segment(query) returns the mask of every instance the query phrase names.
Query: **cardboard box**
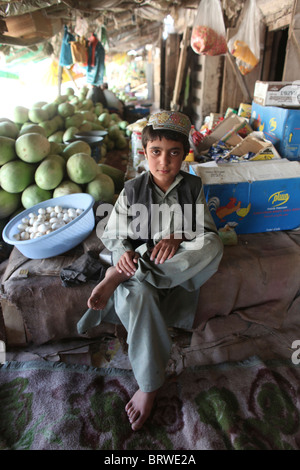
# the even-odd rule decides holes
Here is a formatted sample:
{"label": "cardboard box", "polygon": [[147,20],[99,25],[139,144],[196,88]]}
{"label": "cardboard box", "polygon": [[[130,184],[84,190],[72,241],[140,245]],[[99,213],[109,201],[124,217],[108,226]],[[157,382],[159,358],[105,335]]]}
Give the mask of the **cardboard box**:
{"label": "cardboard box", "polygon": [[58,33],[62,29],[62,24],[60,19],[52,19],[47,17],[41,10],[37,10],[27,14],[13,16],[5,18],[7,29],[6,35],[13,37],[28,39],[36,37],[45,38],[49,38]]}
{"label": "cardboard box", "polygon": [[208,206],[217,228],[219,230],[227,225],[235,229],[237,234],[285,230],[294,229],[300,226],[300,163],[282,159],[278,160],[220,164],[213,162],[191,166],[191,171],[201,177],[204,187],[204,192]]}
{"label": "cardboard box", "polygon": [[249,119],[250,119],[251,115],[252,105],[245,103],[240,103],[240,105],[238,111],[238,116],[243,117]]}
{"label": "cardboard box", "polygon": [[253,131],[250,127],[248,122],[246,119],[236,115],[235,113],[230,113],[226,118],[217,125],[210,135],[206,136],[201,143],[197,144],[197,151],[201,152],[209,149],[213,144],[222,140],[227,142],[233,135],[237,134],[242,131],[244,135],[246,135]]}
{"label": "cardboard box", "polygon": [[246,155],[250,152],[254,154],[249,160],[260,160],[279,159],[281,158],[272,143],[264,138],[264,134],[261,132],[253,132],[247,136],[243,139],[226,155],[225,159],[230,158],[231,155],[235,155],[239,157]]}
{"label": "cardboard box", "polygon": [[300,160],[300,109],[290,109],[272,106],[263,106],[253,102],[252,107],[252,111],[250,123],[254,130],[262,131],[267,139],[271,141],[281,156],[290,160]]}
{"label": "cardboard box", "polygon": [[288,82],[272,82],[256,81],[255,85],[253,101],[263,106],[295,107],[300,107],[300,81]]}

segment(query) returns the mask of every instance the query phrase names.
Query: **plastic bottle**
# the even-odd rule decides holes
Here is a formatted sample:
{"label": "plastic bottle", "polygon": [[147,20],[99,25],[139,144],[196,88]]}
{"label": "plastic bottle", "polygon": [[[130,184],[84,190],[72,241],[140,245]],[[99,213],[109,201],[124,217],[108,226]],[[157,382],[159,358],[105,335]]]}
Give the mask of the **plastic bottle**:
{"label": "plastic bottle", "polygon": [[131,147],[132,153],[133,167],[136,168],[138,167],[139,163],[145,159],[144,152],[142,144],[142,136],[141,132],[135,131],[132,133],[131,140]]}

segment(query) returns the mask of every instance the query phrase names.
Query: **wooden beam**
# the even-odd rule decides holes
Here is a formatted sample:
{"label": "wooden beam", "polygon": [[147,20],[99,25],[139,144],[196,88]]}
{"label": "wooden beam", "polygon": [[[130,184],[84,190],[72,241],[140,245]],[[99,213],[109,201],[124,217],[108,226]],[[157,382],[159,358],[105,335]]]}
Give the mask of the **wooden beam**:
{"label": "wooden beam", "polygon": [[296,49],[299,61],[300,61],[300,45],[296,36],[295,30],[292,30],[291,34],[291,38],[294,44],[295,48]]}
{"label": "wooden beam", "polygon": [[0,34],[0,44],[10,45],[23,47],[27,47],[43,42],[45,42],[45,38],[35,38],[27,39],[17,38],[5,35]]}
{"label": "wooden beam", "polygon": [[181,48],[178,66],[175,83],[172,102],[171,103],[171,109],[175,110],[179,110],[180,108],[179,100],[182,88],[184,76],[185,67],[186,67],[187,52],[190,40],[190,27],[186,27],[184,32],[180,47]]}
{"label": "wooden beam", "polygon": [[285,62],[284,67],[282,81],[290,81],[299,80],[300,72],[300,0],[295,0],[294,5],[291,24],[289,28],[289,35],[286,50]]}
{"label": "wooden beam", "polygon": [[179,35],[175,33],[170,33],[166,39],[165,56],[165,73],[164,96],[164,103],[165,109],[170,109],[171,99],[172,101],[173,92],[175,84],[176,77],[176,73],[178,66],[180,46],[180,39]]}
{"label": "wooden beam", "polygon": [[267,26],[269,31],[273,31],[286,27],[290,26],[292,19],[292,13],[290,13],[269,23],[266,23],[266,27]]}
{"label": "wooden beam", "polygon": [[59,65],[58,68],[58,96],[62,95],[61,94],[62,75],[63,73],[63,66]]}
{"label": "wooden beam", "polygon": [[72,71],[70,70],[66,67],[65,69],[68,75],[73,82],[75,87],[76,87],[77,91],[78,89],[78,87],[76,83],[72,74]]}
{"label": "wooden beam", "polygon": [[250,102],[252,101],[252,97],[244,78],[240,72],[236,64],[235,60],[231,55],[229,52],[225,55],[228,60],[236,77],[238,83],[243,94]]}
{"label": "wooden beam", "polygon": [[0,33],[6,32],[8,31],[7,28],[6,24],[4,20],[0,19]]}

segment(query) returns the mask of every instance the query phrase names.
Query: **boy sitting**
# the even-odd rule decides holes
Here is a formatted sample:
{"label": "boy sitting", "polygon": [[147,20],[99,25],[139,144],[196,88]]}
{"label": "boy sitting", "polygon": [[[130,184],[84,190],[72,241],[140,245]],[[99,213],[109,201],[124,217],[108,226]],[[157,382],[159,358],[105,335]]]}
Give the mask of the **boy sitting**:
{"label": "boy sitting", "polygon": [[223,252],[223,246],[205,201],[201,178],[180,170],[182,163],[189,150],[189,134],[191,126],[189,118],[182,113],[171,111],[162,111],[150,116],[147,126],[142,130],[142,141],[145,154],[150,170],[126,182],[113,209],[101,239],[105,246],[112,252],[113,264],[107,271],[104,279],[94,288],[88,301],[89,309],[78,323],[78,330],[81,334],[91,326],[96,326],[109,312],[108,304],[113,297],[115,311],[127,331],[128,355],[139,388],[125,408],[133,430],[140,429],[150,414],[156,394],[164,382],[166,366],[170,357],[171,343],[168,327],[172,326],[188,329],[192,328],[198,300],[199,288],[217,271]]}

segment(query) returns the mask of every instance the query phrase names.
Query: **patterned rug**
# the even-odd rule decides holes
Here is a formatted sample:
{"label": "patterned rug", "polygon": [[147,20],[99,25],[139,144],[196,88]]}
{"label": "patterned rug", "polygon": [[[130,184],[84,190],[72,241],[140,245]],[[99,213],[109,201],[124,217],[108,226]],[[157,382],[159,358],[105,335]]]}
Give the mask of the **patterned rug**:
{"label": "patterned rug", "polygon": [[46,361],[8,362],[0,366],[0,449],[27,450],[141,450],[149,451],[234,450],[260,449],[273,450],[300,449],[300,410],[299,399],[300,367],[287,360],[262,362],[256,356],[244,361],[189,368],[184,369],[179,376],[170,376],[158,395],[152,414],[142,430],[133,433],[123,408],[137,388],[131,371],[124,369],[100,368]]}

